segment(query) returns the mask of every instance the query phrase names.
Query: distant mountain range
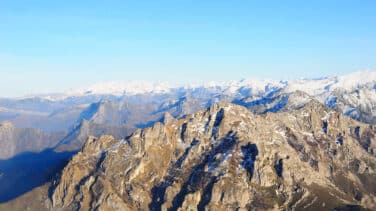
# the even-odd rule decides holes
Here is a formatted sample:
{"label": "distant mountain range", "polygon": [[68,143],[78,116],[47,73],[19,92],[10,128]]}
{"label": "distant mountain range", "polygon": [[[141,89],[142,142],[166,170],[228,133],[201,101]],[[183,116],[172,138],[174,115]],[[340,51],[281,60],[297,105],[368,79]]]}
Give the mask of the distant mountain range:
{"label": "distant mountain range", "polygon": [[[364,123],[376,124],[376,72],[364,71],[342,76],[326,77],[315,79],[306,79],[286,81],[260,80],[248,80],[224,82],[212,82],[199,86],[170,86],[165,83],[103,83],[87,88],[69,91],[62,94],[35,96],[13,99],[0,99],[0,121],[7,121],[1,125],[13,125],[7,129],[0,125],[0,141],[2,149],[0,157],[10,157],[19,153],[28,151],[35,152],[53,147],[57,144],[65,143],[66,149],[79,150],[83,143],[89,135],[101,135],[100,130],[104,134],[109,131],[117,137],[128,135],[138,128],[145,128],[163,120],[166,112],[174,118],[180,118],[220,102],[232,103],[244,106],[256,114],[293,110],[303,106],[309,100],[314,99],[331,108]],[[81,134],[78,139],[73,134]],[[72,147],[66,144],[72,142]],[[81,127],[84,122],[87,126]]]}
{"label": "distant mountain range", "polygon": [[86,88],[72,89],[60,94],[48,94],[25,97],[26,98],[33,98],[37,97],[53,101],[60,101],[68,98],[98,95],[110,95],[119,97],[124,96],[147,95],[145,94],[153,95],[170,94],[189,93],[193,94],[204,90],[211,93],[220,93],[230,95],[255,96],[278,89],[285,88],[290,91],[294,91],[298,90],[303,91],[311,95],[318,95],[333,91],[338,88],[348,91],[367,85],[374,83],[376,79],[376,71],[359,71],[347,75],[327,77],[312,79],[303,79],[286,81],[270,80],[246,79],[238,81],[217,82],[213,81],[200,85],[200,84],[180,86],[178,85],[171,85],[165,82],[159,83],[142,81],[120,82],[115,82],[99,83]]}
{"label": "distant mountain range", "polygon": [[[286,114],[293,113],[295,115],[285,118],[295,118],[302,123],[312,124],[312,119],[296,116],[297,112],[305,109],[314,103],[318,109],[315,115],[322,116],[335,111],[369,125],[363,128],[370,127],[369,134],[374,134],[374,124],[376,124],[376,72],[364,71],[342,76],[325,77],[317,79],[306,79],[286,81],[264,80],[247,80],[224,82],[212,82],[202,85],[178,86],[172,86],[165,83],[154,83],[138,82],[124,83],[116,82],[98,84],[88,88],[72,90],[59,94],[38,95],[11,99],[0,98],[0,203],[10,200],[53,179],[75,153],[80,151],[87,141],[106,134],[111,135],[117,140],[127,140],[128,136],[139,133],[139,129],[145,129],[151,127],[159,122],[168,126],[179,119],[188,119],[198,112],[219,104],[228,103],[248,111],[238,115],[274,116],[269,113],[276,113],[282,117]],[[370,139],[354,138],[373,155],[374,135]],[[19,189],[15,188],[19,182],[27,180],[29,174],[34,174],[33,179]],[[351,131],[356,127],[356,122],[351,120]],[[327,127],[328,122],[322,121],[320,127]],[[176,129],[183,130],[188,126],[180,125]],[[311,133],[309,129],[305,128],[301,133]],[[326,139],[337,139],[333,134]],[[361,204],[348,199],[349,203]],[[347,203],[336,203],[341,206]],[[342,129],[346,131],[350,126]],[[36,166],[31,169],[30,164]]]}
{"label": "distant mountain range", "polygon": [[164,83],[159,84],[147,83],[104,83],[81,89],[68,91],[61,94],[33,96],[14,99],[0,99],[0,120],[11,121],[16,127],[29,127],[41,129],[45,131],[65,131],[70,130],[80,123],[82,119],[90,119],[97,123],[113,125],[130,124],[137,127],[147,126],[161,118],[164,112],[169,112],[175,117],[179,117],[207,107],[217,102],[230,102],[251,107],[264,105],[266,111],[281,95],[287,95],[296,91],[304,92],[317,99],[322,103],[357,120],[372,124],[376,123],[376,72],[364,71],[342,76],[328,77],[317,79],[308,79],[285,81],[261,80],[251,80],[233,81],[220,83],[214,82],[199,86],[169,86]]}

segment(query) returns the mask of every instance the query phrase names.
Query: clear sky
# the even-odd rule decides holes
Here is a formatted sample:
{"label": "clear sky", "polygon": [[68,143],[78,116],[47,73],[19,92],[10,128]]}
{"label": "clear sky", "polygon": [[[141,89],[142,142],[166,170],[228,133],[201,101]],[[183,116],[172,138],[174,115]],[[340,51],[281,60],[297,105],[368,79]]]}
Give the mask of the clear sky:
{"label": "clear sky", "polygon": [[364,69],[376,70],[376,0],[354,0],[275,1],[247,0],[154,0],[150,1],[138,0],[131,1],[95,0],[0,0],[0,96],[19,96],[32,93],[61,91],[74,87],[79,87],[102,81],[136,80],[169,81],[175,83],[197,82],[213,80],[238,80],[244,78],[261,78],[284,79],[341,74]]}

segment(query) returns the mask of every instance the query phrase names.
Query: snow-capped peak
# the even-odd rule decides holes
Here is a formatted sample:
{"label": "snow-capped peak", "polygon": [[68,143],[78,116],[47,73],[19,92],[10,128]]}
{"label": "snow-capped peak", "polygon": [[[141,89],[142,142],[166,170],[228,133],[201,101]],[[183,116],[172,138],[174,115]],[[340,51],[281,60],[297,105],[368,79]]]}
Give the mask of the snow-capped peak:
{"label": "snow-capped peak", "polygon": [[376,71],[357,71],[359,72],[354,72],[346,75],[340,76],[337,77],[337,79],[336,83],[331,86],[331,89],[340,88],[347,90],[349,90],[357,88],[364,85],[371,84],[375,84],[376,82]]}
{"label": "snow-capped peak", "polygon": [[295,80],[289,81],[285,91],[294,91],[298,90],[303,91],[311,95],[316,96],[328,91],[333,91],[336,89],[341,89],[346,91],[350,91],[360,87],[361,86],[365,86],[369,85],[374,86],[376,83],[376,71],[359,71],[355,72],[345,75],[339,76],[327,77],[319,79],[309,79]]}
{"label": "snow-capped peak", "polygon": [[72,96],[103,95],[128,96],[142,94],[159,94],[170,93],[179,90],[183,90],[186,92],[193,92],[198,89],[203,89],[209,92],[222,93],[232,95],[240,95],[245,97],[248,95],[262,95],[276,90],[283,89],[287,92],[302,91],[314,96],[319,96],[337,89],[341,89],[347,91],[351,91],[362,86],[366,86],[371,89],[376,86],[376,71],[360,71],[341,76],[324,77],[317,79],[305,79],[285,81],[258,79],[245,79],[238,81],[231,81],[221,82],[213,81],[199,84],[179,85],[163,82],[132,81],[128,82],[104,82],[95,84],[89,87],[77,89],[72,89],[60,94],[39,95],[39,97],[49,100],[61,100]]}
{"label": "snow-capped peak", "polygon": [[241,90],[247,89],[254,94],[256,93],[268,91],[271,87],[283,87],[284,83],[281,81],[272,80],[256,79],[242,79],[244,80],[236,81],[233,80],[229,81],[221,82],[211,81],[204,84],[199,84],[186,86],[183,88],[188,89],[196,89],[200,88],[207,89],[216,89],[221,91],[227,94],[234,94]]}
{"label": "snow-capped peak", "polygon": [[148,93],[157,94],[166,93],[170,91],[170,90],[176,86],[166,83],[161,83],[141,81],[137,81],[123,82],[118,81],[116,82],[103,82],[95,84],[87,88],[82,88],[74,90],[72,89],[64,93],[69,96],[72,95],[78,96],[83,95],[103,95],[107,94],[118,95],[131,95],[144,94]]}

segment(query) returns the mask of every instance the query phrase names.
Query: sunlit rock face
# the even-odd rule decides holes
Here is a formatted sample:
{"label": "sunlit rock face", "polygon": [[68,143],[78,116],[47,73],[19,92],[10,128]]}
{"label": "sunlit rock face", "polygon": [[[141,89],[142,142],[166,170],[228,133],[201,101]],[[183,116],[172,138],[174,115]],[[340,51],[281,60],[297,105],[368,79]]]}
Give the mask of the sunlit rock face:
{"label": "sunlit rock face", "polygon": [[335,208],[358,207],[376,209],[376,186],[375,127],[351,119],[324,106],[314,99],[310,99],[301,106],[289,111],[256,115],[245,107],[227,103],[217,104],[181,119],[166,117],[164,123],[158,123],[149,128],[138,130],[125,140],[117,140],[110,136],[90,137],[80,152],[73,157],[51,188],[52,207],[57,210],[226,210],[304,209],[311,210],[330,210]]}

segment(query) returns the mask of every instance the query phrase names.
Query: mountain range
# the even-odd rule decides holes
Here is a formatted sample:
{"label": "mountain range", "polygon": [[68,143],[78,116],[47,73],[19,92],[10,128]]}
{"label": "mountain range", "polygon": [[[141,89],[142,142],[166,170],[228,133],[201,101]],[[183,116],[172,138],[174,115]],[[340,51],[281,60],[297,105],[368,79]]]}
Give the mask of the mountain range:
{"label": "mountain range", "polygon": [[313,99],[308,102],[302,107],[286,112],[270,113],[259,115],[252,113],[245,107],[227,103],[215,104],[209,108],[180,119],[171,119],[165,123],[157,123],[153,126],[145,129],[139,129],[126,139],[118,140],[111,136],[89,137],[80,152],[73,157],[65,167],[59,177],[50,184],[35,190],[16,200],[24,200],[31,195],[35,197],[45,194],[48,188],[51,193],[50,198],[46,197],[31,201],[29,205],[40,210],[205,210],[268,210],[272,209],[283,210],[319,210],[376,209],[376,203],[376,172],[375,141],[376,127],[358,122],[330,109]]}
{"label": "mountain range", "polygon": [[[83,210],[129,210],[224,209],[326,209],[375,209],[375,153],[376,93],[376,72],[364,71],[340,76],[285,81],[265,80],[247,80],[224,82],[211,82],[203,85],[173,86],[163,83],[133,82],[129,83],[115,82],[98,84],[88,88],[73,90],[58,94],[47,94],[0,100],[0,178],[0,209],[25,209],[29,206],[34,209]],[[21,181],[29,180],[31,173],[33,177],[27,184],[16,186]],[[36,168],[26,168],[32,164]],[[21,203],[22,199],[31,203]]]}

